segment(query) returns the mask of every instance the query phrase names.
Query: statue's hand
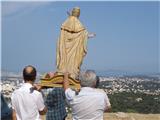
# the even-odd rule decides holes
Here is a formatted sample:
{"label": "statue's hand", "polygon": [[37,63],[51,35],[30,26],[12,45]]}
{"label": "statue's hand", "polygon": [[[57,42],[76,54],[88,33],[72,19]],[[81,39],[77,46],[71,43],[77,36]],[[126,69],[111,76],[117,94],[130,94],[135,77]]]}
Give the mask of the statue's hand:
{"label": "statue's hand", "polygon": [[88,38],[92,38],[96,36],[96,34],[94,33],[89,33],[88,36]]}

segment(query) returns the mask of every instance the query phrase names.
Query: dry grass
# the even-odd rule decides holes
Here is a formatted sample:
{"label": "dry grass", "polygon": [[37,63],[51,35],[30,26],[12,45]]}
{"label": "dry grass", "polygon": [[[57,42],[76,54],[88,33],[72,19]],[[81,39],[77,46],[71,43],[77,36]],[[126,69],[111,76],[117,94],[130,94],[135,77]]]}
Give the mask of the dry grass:
{"label": "dry grass", "polygon": [[[104,120],[160,120],[160,114],[145,114],[131,113],[124,113],[120,112],[118,113],[105,113],[104,118]],[[67,119],[65,120],[71,120],[71,115],[68,115]]]}
{"label": "dry grass", "polygon": [[105,117],[104,120],[160,120],[160,114],[144,114],[130,113],[105,113]]}

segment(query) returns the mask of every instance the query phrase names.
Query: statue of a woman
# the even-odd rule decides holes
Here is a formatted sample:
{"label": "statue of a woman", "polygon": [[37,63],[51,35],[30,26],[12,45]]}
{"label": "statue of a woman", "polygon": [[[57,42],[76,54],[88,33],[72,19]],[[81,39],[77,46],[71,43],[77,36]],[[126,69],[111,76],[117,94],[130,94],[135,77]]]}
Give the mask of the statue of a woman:
{"label": "statue of a woman", "polygon": [[72,78],[74,78],[78,77],[80,71],[80,67],[82,63],[83,59],[87,52],[87,39],[96,35],[94,34],[89,34],[85,27],[82,24],[79,20],[80,12],[80,8],[76,7],[74,8],[73,8],[72,12],[64,23],[62,24],[61,29],[61,30],[57,45],[57,56],[56,60],[57,72],[59,74],[66,72],[69,72]]}

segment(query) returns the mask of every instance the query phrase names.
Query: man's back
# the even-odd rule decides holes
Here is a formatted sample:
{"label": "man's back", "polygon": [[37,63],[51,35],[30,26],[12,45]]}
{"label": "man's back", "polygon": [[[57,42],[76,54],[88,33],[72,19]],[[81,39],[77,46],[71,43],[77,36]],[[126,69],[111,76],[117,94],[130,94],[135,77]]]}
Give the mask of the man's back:
{"label": "man's back", "polygon": [[48,111],[46,115],[46,120],[61,120],[65,119],[65,118],[67,115],[65,107],[65,98],[64,89],[62,88],[49,88],[47,89],[43,89],[43,93],[45,94],[45,102],[48,109]]}
{"label": "man's back", "polygon": [[28,83],[25,83],[21,88],[15,91],[12,95],[12,105],[13,109],[17,112],[16,113],[17,120],[40,120],[40,118],[39,111],[43,110],[45,106],[44,105],[43,99],[41,93],[37,91],[36,90],[32,91],[31,90],[32,85]]}
{"label": "man's back", "polygon": [[85,120],[89,119],[90,120],[102,120],[103,118],[103,113],[108,105],[109,107],[110,105],[107,95],[103,92],[98,91],[95,89],[87,87],[83,87],[85,88],[82,88],[78,95],[74,95],[74,91],[73,91],[70,89],[66,90],[66,96],[69,101],[70,104],[72,108],[72,111],[73,119]]}

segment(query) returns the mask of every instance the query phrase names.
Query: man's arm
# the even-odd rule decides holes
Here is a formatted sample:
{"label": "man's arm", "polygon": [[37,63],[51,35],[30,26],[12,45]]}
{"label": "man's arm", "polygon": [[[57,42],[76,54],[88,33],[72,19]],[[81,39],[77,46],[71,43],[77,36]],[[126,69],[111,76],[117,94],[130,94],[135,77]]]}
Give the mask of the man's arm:
{"label": "man's arm", "polygon": [[16,104],[14,97],[15,98],[16,97],[14,92],[13,91],[11,98],[12,111],[12,120],[17,120],[16,116],[16,112],[15,110],[16,106],[15,108]]}
{"label": "man's arm", "polygon": [[44,101],[42,95],[43,91],[42,93],[41,88],[43,87],[39,86],[35,86],[38,91],[41,92],[38,97],[37,104],[40,116],[41,115],[45,115],[47,111],[47,107],[44,105]]}
{"label": "man's arm", "polygon": [[12,120],[17,120],[16,116],[16,112],[13,108],[12,110]]}
{"label": "man's arm", "polygon": [[69,101],[73,100],[74,96],[76,95],[75,92],[74,90],[73,92],[73,90],[69,88],[69,78],[68,80],[69,73],[64,73],[63,87],[65,91],[65,95],[67,100]]}
{"label": "man's arm", "polygon": [[104,94],[105,96],[105,107],[104,112],[111,112],[111,105],[108,97],[106,93]]}
{"label": "man's arm", "polygon": [[68,77],[69,73],[64,73],[64,76],[63,87],[65,91],[69,88],[69,82]]}
{"label": "man's arm", "polygon": [[33,84],[33,89],[39,91],[40,93],[42,88],[43,88],[40,84],[36,83]]}

